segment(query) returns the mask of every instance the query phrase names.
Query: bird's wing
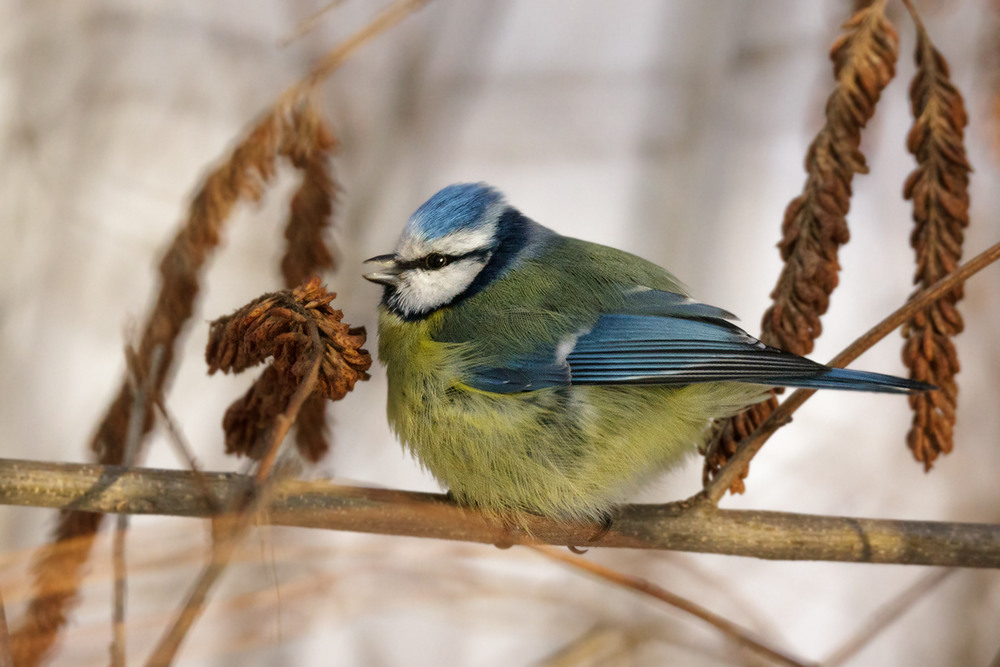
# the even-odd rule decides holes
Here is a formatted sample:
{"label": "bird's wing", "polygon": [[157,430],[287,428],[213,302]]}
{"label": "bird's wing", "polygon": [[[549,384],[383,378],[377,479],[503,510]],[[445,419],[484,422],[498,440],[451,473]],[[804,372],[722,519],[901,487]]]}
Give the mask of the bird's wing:
{"label": "bird's wing", "polygon": [[641,290],[628,295],[620,312],[601,314],[590,328],[568,333],[556,345],[545,345],[529,354],[511,359],[501,367],[474,368],[466,384],[482,390],[500,393],[513,393],[563,385],[612,385],[639,384],[679,386],[702,382],[731,381],[767,385],[849,389],[890,392],[904,392],[925,387],[907,380],[873,373],[832,369],[807,359],[765,345],[726,319],[733,317],[723,310],[695,302],[679,294],[654,290]]}
{"label": "bird's wing", "polygon": [[795,378],[814,376],[826,368],[819,364],[765,345],[731,323],[717,317],[691,318],[616,313],[601,315],[593,329],[580,337],[566,359],[571,371],[571,382],[575,384],[638,383],[677,385],[714,381],[737,381],[778,385]]}

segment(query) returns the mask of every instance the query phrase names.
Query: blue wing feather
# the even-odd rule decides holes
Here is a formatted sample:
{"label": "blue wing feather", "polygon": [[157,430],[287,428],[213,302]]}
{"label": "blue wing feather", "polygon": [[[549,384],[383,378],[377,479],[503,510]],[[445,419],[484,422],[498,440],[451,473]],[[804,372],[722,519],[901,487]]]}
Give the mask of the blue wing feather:
{"label": "blue wing feather", "polygon": [[[589,330],[578,337],[570,352],[560,359],[555,345],[545,346],[528,356],[512,360],[503,367],[477,368],[466,383],[481,390],[499,393],[512,393],[566,385],[641,384],[680,386],[701,382],[732,381],[777,386],[842,389],[900,393],[931,388],[925,384],[891,376],[852,370],[832,369],[805,358],[767,346],[727,320],[731,315],[723,310],[695,302],[682,295],[654,290],[641,290],[628,295],[622,312],[601,315]],[[567,340],[572,343],[573,332],[567,332]]]}

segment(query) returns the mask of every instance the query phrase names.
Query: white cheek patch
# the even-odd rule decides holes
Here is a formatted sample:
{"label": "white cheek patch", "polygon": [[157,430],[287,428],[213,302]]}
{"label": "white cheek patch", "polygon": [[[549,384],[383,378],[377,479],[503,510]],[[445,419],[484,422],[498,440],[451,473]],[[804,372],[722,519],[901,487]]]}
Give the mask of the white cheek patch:
{"label": "white cheek patch", "polygon": [[404,272],[392,298],[392,305],[407,315],[429,312],[447,304],[467,289],[487,263],[484,258],[469,258],[455,262],[437,270],[411,269]]}

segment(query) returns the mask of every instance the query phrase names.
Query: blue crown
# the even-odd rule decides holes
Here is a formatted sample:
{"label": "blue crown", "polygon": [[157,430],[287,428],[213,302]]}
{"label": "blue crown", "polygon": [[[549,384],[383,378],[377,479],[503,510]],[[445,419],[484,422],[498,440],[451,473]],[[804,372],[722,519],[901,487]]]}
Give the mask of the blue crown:
{"label": "blue crown", "polygon": [[464,183],[450,185],[440,190],[421,205],[408,221],[404,233],[426,239],[436,239],[460,229],[473,229],[487,223],[486,214],[488,208],[503,201],[503,195],[495,189],[484,183]]}

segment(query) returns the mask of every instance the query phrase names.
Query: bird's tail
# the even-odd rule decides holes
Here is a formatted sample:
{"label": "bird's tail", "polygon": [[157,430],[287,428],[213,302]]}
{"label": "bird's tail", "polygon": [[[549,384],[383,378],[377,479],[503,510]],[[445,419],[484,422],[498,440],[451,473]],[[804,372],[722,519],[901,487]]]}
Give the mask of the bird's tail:
{"label": "bird's tail", "polygon": [[937,389],[934,385],[918,381],[877,373],[847,369],[829,368],[824,373],[811,377],[789,378],[776,383],[784,386],[814,389],[833,389],[890,393],[910,393]]}

